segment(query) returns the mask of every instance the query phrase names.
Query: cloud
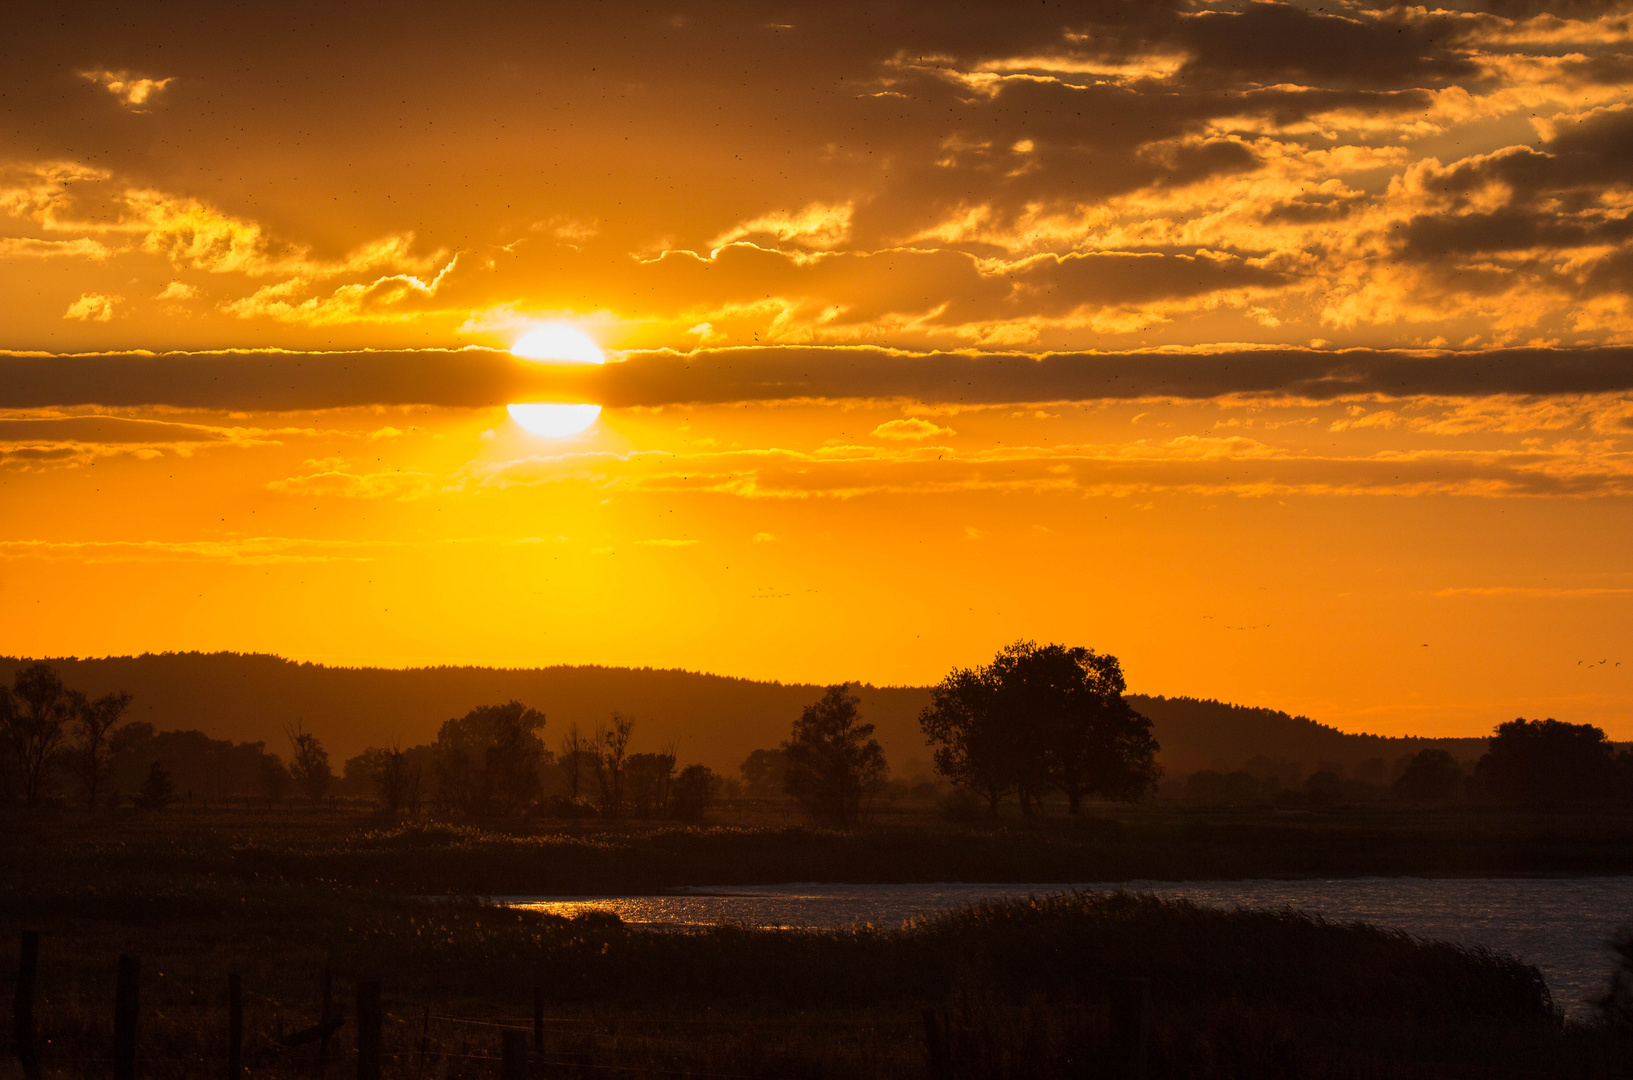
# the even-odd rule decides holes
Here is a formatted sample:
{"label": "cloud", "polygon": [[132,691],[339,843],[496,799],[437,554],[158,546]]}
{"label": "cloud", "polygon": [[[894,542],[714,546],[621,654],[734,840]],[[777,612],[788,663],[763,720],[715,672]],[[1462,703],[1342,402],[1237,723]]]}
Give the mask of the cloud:
{"label": "cloud", "polygon": [[400,470],[368,473],[352,472],[337,467],[268,482],[267,489],[277,494],[299,497],[335,497],[351,499],[389,499],[405,501],[429,494],[436,478],[427,473]]}
{"label": "cloud", "polygon": [[872,433],[876,437],[895,440],[920,440],[937,436],[949,436],[956,434],[952,429],[939,426],[932,422],[916,418],[912,418],[887,421],[877,426]]}
{"label": "cloud", "polygon": [[122,296],[86,293],[69,305],[63,316],[65,320],[108,322],[113,318],[116,305],[123,301]]}
{"label": "cloud", "polygon": [[40,258],[69,257],[86,258],[96,261],[105,261],[111,253],[105,245],[93,239],[56,240],[32,238],[0,238],[0,258]]}
{"label": "cloud", "polygon": [[847,239],[854,210],[854,204],[830,205],[812,203],[795,212],[775,211],[741,223],[711,240],[710,247],[717,248],[737,240],[759,236],[768,236],[780,242],[794,242],[805,246],[824,249],[836,247]]}
{"label": "cloud", "polygon": [[138,76],[126,71],[93,70],[79,72],[80,76],[106,89],[125,107],[134,112],[142,112],[153,96],[175,81],[174,76],[158,79]]}
{"label": "cloud", "polygon": [[1612,447],[1571,442],[1496,450],[1324,451],[1272,445],[1249,438],[1180,437],[1122,444],[1047,447],[1017,446],[961,452],[923,447],[851,447],[843,454],[775,448],[684,453],[595,452],[533,457],[474,465],[466,473],[469,485],[498,488],[575,483],[610,492],[714,494],[754,500],[848,499],[871,495],[929,495],[959,493],[1050,492],[1090,497],[1143,498],[1156,494],[1258,498],[1298,496],[1520,498],[1601,498],[1633,495],[1633,462]]}
{"label": "cloud", "polygon": [[197,294],[195,288],[185,283],[177,281],[171,281],[155,296],[158,300],[179,302],[193,299]]}
{"label": "cloud", "polygon": [[1633,392],[1633,347],[1523,348],[1459,351],[1282,348],[1084,353],[910,352],[867,347],[766,347],[637,352],[605,365],[552,365],[518,361],[505,352],[489,349],[307,352],[257,351],[66,354],[0,353],[0,408],[35,408],[89,404],[117,407],[144,405],[278,411],[417,404],[482,408],[529,400],[584,401],[614,408],[757,401],[884,399],[964,405],[1153,399],[1206,399],[1239,395],[1308,399],[1591,395]]}

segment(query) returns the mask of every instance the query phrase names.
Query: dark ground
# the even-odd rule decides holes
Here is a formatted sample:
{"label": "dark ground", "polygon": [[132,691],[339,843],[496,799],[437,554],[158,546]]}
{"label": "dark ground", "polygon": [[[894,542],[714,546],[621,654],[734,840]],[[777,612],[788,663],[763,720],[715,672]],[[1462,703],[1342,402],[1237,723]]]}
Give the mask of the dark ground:
{"label": "dark ground", "polygon": [[[19,929],[42,931],[39,1017],[47,1075],[107,1075],[115,957],[133,953],[143,959],[142,1076],[219,1077],[224,1069],[226,972],[241,971],[246,991],[246,1047],[252,1076],[312,1075],[316,1048],[281,1049],[276,1037],[316,1022],[322,971],[336,971],[335,1000],[350,1017],[355,980],[376,977],[385,989],[387,1077],[496,1076],[500,1023],[530,1026],[533,985],[542,987],[548,1017],[544,1076],[1081,1078],[1110,1074],[1109,989],[1121,975],[1152,979],[1154,1076],[1215,1077],[1628,1076],[1633,1042],[1619,1031],[1562,1022],[1532,968],[1501,958],[1288,915],[1221,913],[1150,901],[1085,898],[973,908],[901,930],[649,932],[596,915],[571,921],[424,894],[603,892],[692,884],[802,880],[1049,880],[1370,874],[1596,874],[1633,872],[1633,816],[1380,809],[1312,813],[1202,810],[1162,805],[1097,809],[1085,818],[956,827],[921,812],[845,833],[784,826],[780,807],[726,808],[720,824],[699,828],[633,823],[387,823],[355,811],[50,811],[0,814],[0,978],[11,979]],[[351,1021],[330,1047],[329,1076],[353,1075]],[[935,1008],[946,1051],[934,1074],[922,1014]]]}

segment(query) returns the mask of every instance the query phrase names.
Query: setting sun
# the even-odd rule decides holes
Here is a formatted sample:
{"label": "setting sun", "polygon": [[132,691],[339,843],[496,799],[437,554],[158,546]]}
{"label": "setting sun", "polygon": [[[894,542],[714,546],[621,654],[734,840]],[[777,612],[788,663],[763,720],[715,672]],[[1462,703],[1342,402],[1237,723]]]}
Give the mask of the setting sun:
{"label": "setting sun", "polygon": [[545,437],[560,438],[572,436],[589,428],[599,416],[602,407],[592,404],[566,404],[521,403],[508,405],[507,412],[516,423],[531,434]]}
{"label": "setting sun", "polygon": [[590,364],[605,364],[605,356],[597,344],[576,327],[563,323],[548,323],[533,326],[514,342],[509,351],[518,358],[539,361],[561,361]]}

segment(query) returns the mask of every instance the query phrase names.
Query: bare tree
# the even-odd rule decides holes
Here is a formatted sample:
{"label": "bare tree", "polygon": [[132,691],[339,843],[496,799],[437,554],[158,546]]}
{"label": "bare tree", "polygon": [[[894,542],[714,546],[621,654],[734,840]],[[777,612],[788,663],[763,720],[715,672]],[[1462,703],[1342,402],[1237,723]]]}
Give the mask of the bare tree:
{"label": "bare tree", "polygon": [[593,743],[583,738],[576,722],[570,722],[562,739],[560,763],[568,783],[570,799],[577,800],[580,793],[581,777],[584,765],[593,759]]}
{"label": "bare tree", "polygon": [[108,694],[94,700],[81,702],[75,714],[76,740],[73,763],[84,792],[87,807],[95,807],[102,793],[112,754],[110,735],[123,720],[132,698],[130,693],[117,692]]}
{"label": "bare tree", "polygon": [[592,762],[598,783],[602,812],[605,816],[616,817],[623,813],[625,772],[630,738],[634,723],[633,719],[615,711],[610,725],[598,723],[594,737]]}
{"label": "bare tree", "polygon": [[302,721],[298,719],[294,724],[285,726],[285,732],[291,746],[292,760],[288,769],[302,792],[315,802],[323,797],[332,779],[332,774],[327,753],[316,736],[303,731]]}
{"label": "bare tree", "polygon": [[81,697],[64,686],[60,678],[48,664],[36,662],[16,673],[10,693],[0,692],[0,726],[16,760],[25,804],[36,807],[44,801],[49,774],[65,737],[68,722],[76,713]]}

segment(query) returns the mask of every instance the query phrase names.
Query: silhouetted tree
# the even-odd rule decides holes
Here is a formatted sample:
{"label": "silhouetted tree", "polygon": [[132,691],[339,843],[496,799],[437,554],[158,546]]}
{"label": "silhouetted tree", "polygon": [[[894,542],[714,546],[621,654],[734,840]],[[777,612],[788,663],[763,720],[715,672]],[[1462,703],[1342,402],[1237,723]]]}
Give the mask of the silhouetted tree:
{"label": "silhouetted tree", "polygon": [[955,670],[933,690],[931,703],[920,716],[921,727],[934,750],[938,771],[956,783],[982,794],[994,810],[1005,793],[1014,790],[1025,813],[1033,813],[1041,793],[1052,785],[1066,794],[1071,812],[1078,812],[1083,798],[1093,796],[1133,800],[1148,794],[1159,775],[1150,721],[1133,710],[1123,697],[1125,682],[1117,658],[1084,648],[1021,641],[1002,649],[988,666]]}
{"label": "silhouetted tree", "polygon": [[1023,757],[1020,746],[1008,739],[1004,719],[995,706],[997,684],[984,669],[956,669],[931,690],[931,703],[920,713],[919,722],[929,745],[934,746],[933,759],[937,772],[956,785],[982,796],[994,816],[1002,799],[1015,788]]}
{"label": "silhouetted tree", "polygon": [[1471,792],[1479,797],[1523,805],[1544,806],[1606,800],[1613,794],[1615,779],[1614,751],[1602,730],[1590,724],[1572,724],[1551,719],[1534,721],[1521,718],[1497,726],[1487,753],[1478,760],[1470,785]]}
{"label": "silhouetted tree", "polygon": [[887,769],[881,745],[871,737],[875,729],[872,723],[859,723],[859,700],[842,684],[829,687],[820,700],[805,707],[782,748],[786,758],[785,791],[817,820],[840,825],[854,822],[859,815],[862,799],[868,790],[885,779]]}
{"label": "silhouetted tree", "polygon": [[1419,752],[1409,760],[1404,770],[1390,787],[1396,798],[1418,803],[1443,802],[1456,798],[1462,791],[1465,780],[1462,768],[1447,750],[1430,747]]}
{"label": "silhouetted tree", "polygon": [[146,778],[137,797],[137,805],[145,809],[164,809],[175,801],[175,786],[168,772],[159,761],[155,760],[150,765]]}
{"label": "silhouetted tree", "polygon": [[[1078,814],[1083,797],[1096,796],[1127,801],[1136,801],[1152,790],[1161,771],[1154,762],[1158,745],[1151,733],[1151,723],[1124,700],[1126,685],[1117,657],[1080,647],[1019,642],[1001,651],[991,666],[998,685],[997,704],[1009,716],[1006,725],[1010,731],[1029,733],[1019,740],[1032,754],[1041,752],[1044,776],[1068,798],[1069,812]],[[1034,778],[1039,770],[1032,766],[1019,771],[1020,778]]]}
{"label": "silhouetted tree", "polygon": [[700,819],[712,801],[718,778],[710,768],[700,764],[693,764],[683,768],[675,779],[670,800],[670,809],[672,817],[685,821],[694,821]]}
{"label": "silhouetted tree", "polygon": [[539,734],[546,722],[545,715],[514,700],[504,705],[477,706],[463,717],[444,721],[432,748],[438,799],[445,807],[471,814],[508,814],[531,805],[540,795],[540,770],[547,754]]}
{"label": "silhouetted tree", "polygon": [[667,811],[677,758],[671,750],[663,753],[637,753],[629,755],[625,767],[626,804],[635,817],[661,816]]}
{"label": "silhouetted tree", "polygon": [[772,799],[783,797],[787,762],[786,756],[780,748],[753,750],[739,767],[744,792],[749,798]]}
{"label": "silhouetted tree", "polygon": [[113,752],[111,736],[120,723],[132,699],[129,693],[118,692],[105,695],[94,700],[81,702],[75,714],[76,741],[71,760],[84,792],[87,806],[94,807],[105,793],[105,785]]}
{"label": "silhouetted tree", "polygon": [[628,748],[634,724],[634,719],[616,711],[612,715],[610,724],[598,724],[594,734],[591,763],[597,780],[601,812],[605,817],[620,817],[625,807],[625,785]]}
{"label": "silhouetted tree", "polygon": [[298,787],[313,802],[320,800],[326,792],[333,777],[327,753],[315,735],[303,731],[301,723],[298,719],[294,725],[286,725],[285,732],[290,743],[292,758],[288,768]]}
{"label": "silhouetted tree", "polygon": [[388,748],[376,748],[364,751],[381,810],[386,814],[395,815],[403,807],[417,802],[421,780],[421,767],[417,756],[395,746]]}
{"label": "silhouetted tree", "polygon": [[18,773],[23,801],[30,806],[40,806],[46,797],[50,771],[54,767],[70,721],[76,713],[82,697],[66,688],[54,670],[47,663],[37,662],[17,671],[9,694],[0,694],[0,721]]}
{"label": "silhouetted tree", "polygon": [[583,738],[576,722],[570,722],[562,739],[559,760],[568,788],[568,798],[576,801],[579,797],[583,773],[593,768],[594,749],[591,743]]}

